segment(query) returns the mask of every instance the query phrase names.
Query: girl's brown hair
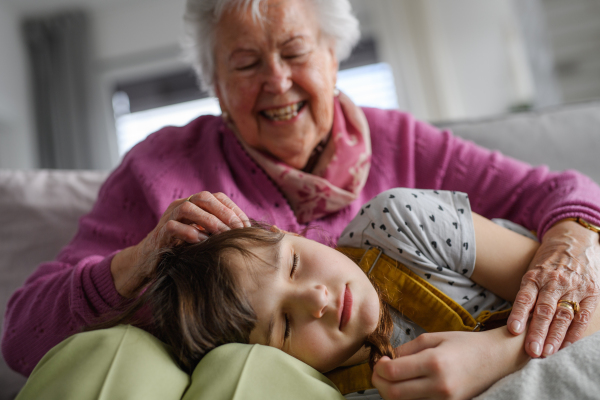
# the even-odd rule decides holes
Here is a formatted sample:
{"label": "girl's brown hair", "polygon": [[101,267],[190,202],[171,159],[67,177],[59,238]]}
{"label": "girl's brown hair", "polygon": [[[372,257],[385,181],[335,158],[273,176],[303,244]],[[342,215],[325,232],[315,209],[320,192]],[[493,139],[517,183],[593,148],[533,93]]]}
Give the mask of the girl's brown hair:
{"label": "girl's brown hair", "polygon": [[[88,329],[99,329],[111,327],[122,323],[140,326],[145,313],[149,311],[152,316],[152,326],[145,328],[171,347],[180,366],[190,374],[205,355],[215,347],[229,343],[249,343],[249,337],[257,322],[256,315],[227,262],[231,252],[237,252],[246,260],[259,258],[248,249],[257,246],[272,247],[278,245],[285,235],[281,232],[262,225],[256,225],[249,228],[235,229],[215,235],[200,243],[183,245],[161,251],[157,256],[157,265],[143,293],[122,313]],[[389,339],[393,327],[387,305],[381,303],[379,328],[367,338],[366,345],[371,348],[370,367],[383,355],[393,356]]]}

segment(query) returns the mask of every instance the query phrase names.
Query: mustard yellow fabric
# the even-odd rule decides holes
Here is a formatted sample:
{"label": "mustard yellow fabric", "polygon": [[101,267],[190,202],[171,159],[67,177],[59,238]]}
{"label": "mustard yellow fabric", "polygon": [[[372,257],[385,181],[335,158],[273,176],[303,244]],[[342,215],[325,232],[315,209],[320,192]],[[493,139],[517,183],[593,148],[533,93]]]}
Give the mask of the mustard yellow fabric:
{"label": "mustard yellow fabric", "polygon": [[[441,291],[423,279],[399,262],[385,255],[378,248],[374,247],[368,250],[356,248],[338,248],[338,250],[357,262],[361,269],[378,283],[383,292],[385,302],[396,309],[428,332],[455,331],[476,331],[481,329],[486,323],[508,317],[510,310],[495,312],[483,311],[476,320],[461,306]],[[366,363],[351,367],[339,368],[327,374],[328,378],[332,380],[343,394],[373,388],[370,380],[372,373]]]}

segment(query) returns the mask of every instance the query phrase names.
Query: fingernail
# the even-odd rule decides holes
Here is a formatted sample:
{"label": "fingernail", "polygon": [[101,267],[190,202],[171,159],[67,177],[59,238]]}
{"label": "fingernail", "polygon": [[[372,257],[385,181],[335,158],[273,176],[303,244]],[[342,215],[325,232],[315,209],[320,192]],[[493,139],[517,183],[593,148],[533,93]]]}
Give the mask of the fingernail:
{"label": "fingernail", "polygon": [[541,355],[540,354],[540,344],[536,342],[532,342],[530,345],[530,348],[533,353],[537,356]]}
{"label": "fingernail", "polygon": [[544,355],[547,356],[552,355],[554,351],[554,346],[550,344],[547,344],[544,348]]}
{"label": "fingernail", "polygon": [[518,321],[513,321],[511,325],[512,330],[517,333],[520,333],[521,331],[521,323]]}
{"label": "fingernail", "polygon": [[563,342],[563,348],[565,348],[571,345],[572,343],[567,341],[565,342]]}
{"label": "fingernail", "polygon": [[242,221],[240,220],[237,221],[236,220],[234,224],[233,222],[234,228],[244,228],[244,225]]}
{"label": "fingernail", "polygon": [[203,241],[207,239],[208,239],[209,236],[202,232],[198,231],[198,235],[199,241]]}

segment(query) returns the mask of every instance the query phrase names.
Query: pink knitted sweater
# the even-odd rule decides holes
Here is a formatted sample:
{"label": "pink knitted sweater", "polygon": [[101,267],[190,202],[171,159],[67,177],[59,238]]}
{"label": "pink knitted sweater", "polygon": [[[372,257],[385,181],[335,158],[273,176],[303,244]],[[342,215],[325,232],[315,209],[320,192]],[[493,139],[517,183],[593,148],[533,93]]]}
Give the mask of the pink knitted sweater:
{"label": "pink knitted sweater", "polygon": [[[163,212],[172,201],[200,191],[224,192],[252,218],[274,224],[287,230],[300,231],[306,226],[298,224],[284,196],[265,173],[252,160],[218,117],[204,116],[181,128],[167,127],[151,136],[128,153],[100,190],[98,200],[90,213],[81,219],[78,233],[54,261],[43,264],[10,299],[4,323],[2,350],[6,362],[18,372],[28,376],[36,364],[48,350],[104,313],[121,308],[125,301],[115,290],[110,271],[111,258],[119,250],[138,243],[155,226]],[[552,173],[545,167],[534,167],[476,146],[414,119],[410,115],[396,111],[364,109],[372,134],[373,161],[366,186],[356,201],[340,211],[311,223],[321,229],[308,230],[308,236],[319,241],[334,243],[343,229],[359,210],[360,206],[379,193],[391,187],[408,187],[455,190],[468,193],[473,210],[489,218],[498,217],[507,218],[543,234],[555,222],[566,217],[581,216],[600,226],[600,188],[586,177],[576,172]]]}

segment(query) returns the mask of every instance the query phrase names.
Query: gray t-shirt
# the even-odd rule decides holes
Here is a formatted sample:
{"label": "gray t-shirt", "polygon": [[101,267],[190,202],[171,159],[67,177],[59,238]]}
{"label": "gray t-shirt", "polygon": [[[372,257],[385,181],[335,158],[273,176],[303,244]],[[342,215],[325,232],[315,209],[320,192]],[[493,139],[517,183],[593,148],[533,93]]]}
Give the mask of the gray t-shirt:
{"label": "gray t-shirt", "polygon": [[[476,244],[470,205],[467,194],[459,192],[397,188],[383,192],[364,205],[359,213],[349,224],[343,232],[337,245],[343,247],[354,247],[368,249],[373,246],[380,247],[384,254],[398,261],[453,299],[475,317],[485,310],[496,311],[508,309],[511,304],[477,284],[470,279],[475,265]],[[426,331],[397,312],[393,312],[394,330],[391,340],[394,348],[411,340]],[[366,399],[380,399],[378,392],[374,390],[359,394]],[[349,394],[347,398],[357,398],[357,394]]]}

